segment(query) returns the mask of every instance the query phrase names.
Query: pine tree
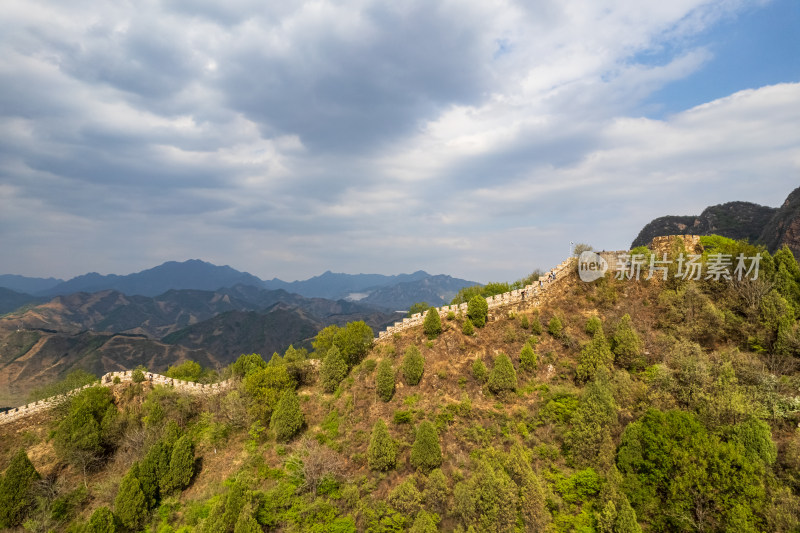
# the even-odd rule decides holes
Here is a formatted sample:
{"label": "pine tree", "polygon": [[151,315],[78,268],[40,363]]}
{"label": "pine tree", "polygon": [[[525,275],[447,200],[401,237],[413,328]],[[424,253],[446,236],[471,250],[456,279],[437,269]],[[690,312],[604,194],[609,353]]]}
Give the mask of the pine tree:
{"label": "pine tree", "polygon": [[476,358],[472,366],[472,373],[474,378],[480,383],[484,383],[487,381],[489,373],[482,359],[480,358]]}
{"label": "pine tree", "polygon": [[341,382],[347,376],[348,368],[347,363],[337,347],[333,346],[328,352],[323,362],[320,372],[321,383],[324,391],[330,393],[334,392]]}
{"label": "pine tree", "polygon": [[160,441],[151,446],[139,466],[139,473],[138,477],[142,490],[146,497],[148,508],[153,509],[159,503],[160,495],[160,484],[164,484],[166,493],[166,486],[169,481],[169,470],[170,454],[163,443]]}
{"label": "pine tree", "polygon": [[514,444],[505,459],[505,470],[519,489],[519,509],[529,531],[543,531],[550,517],[545,505],[545,494],[541,482],[532,469],[528,452],[524,447],[518,444]]}
{"label": "pine tree", "polygon": [[252,511],[249,506],[245,506],[240,513],[234,528],[234,533],[261,533],[263,530],[254,517]]}
{"label": "pine tree", "polygon": [[115,517],[111,511],[107,506],[101,506],[94,511],[85,529],[85,533],[116,533],[117,529]]}
{"label": "pine tree", "polygon": [[281,397],[272,415],[270,424],[276,435],[276,439],[280,442],[287,442],[299,432],[305,421],[304,416],[300,408],[298,396],[294,390],[286,390]]}
{"label": "pine tree", "polygon": [[563,324],[561,320],[557,316],[553,316],[550,320],[548,324],[548,332],[555,338],[561,338],[563,334]]}
{"label": "pine tree", "polygon": [[9,528],[20,524],[26,512],[34,502],[34,497],[32,491],[34,483],[40,476],[30,461],[24,449],[20,449],[13,457],[4,475],[0,481],[0,527]]}
{"label": "pine tree", "polygon": [[402,366],[403,373],[408,384],[413,386],[419,383],[423,374],[424,368],[424,360],[418,348],[412,345],[406,349]]}
{"label": "pine tree", "polygon": [[595,380],[586,386],[578,405],[572,416],[571,422],[572,426],[565,436],[565,442],[575,463],[580,466],[592,466],[606,468],[613,464],[615,448],[611,436],[611,432],[616,426],[618,422],[617,407],[608,381],[607,372],[599,374]]}
{"label": "pine tree", "polygon": [[388,500],[391,506],[395,509],[406,515],[414,515],[421,507],[422,499],[422,495],[417,488],[414,476],[410,476],[396,486],[390,491]]}
{"label": "pine tree", "polygon": [[373,427],[368,448],[368,464],[370,469],[380,471],[385,471],[394,468],[396,461],[396,446],[388,431],[387,427],[383,420],[379,419]]}
{"label": "pine tree", "polygon": [[287,442],[299,432],[305,422],[305,418],[300,408],[300,401],[297,397],[297,393],[291,389],[283,392],[279,401],[272,413],[272,417],[270,421],[270,426],[275,432],[275,438],[280,442]]}
{"label": "pine tree", "polygon": [[440,513],[444,510],[449,493],[449,489],[447,479],[440,468],[436,468],[428,475],[423,493],[423,499],[427,508],[434,510]]}
{"label": "pine tree", "polygon": [[636,514],[634,510],[631,506],[628,498],[623,495],[620,501],[614,526],[614,533],[641,533],[642,529],[638,523]]}
{"label": "pine tree", "polygon": [[517,387],[517,377],[516,372],[510,359],[507,355],[500,353],[495,359],[493,368],[489,375],[488,386],[491,391],[496,394],[505,391],[514,391]]}
{"label": "pine tree", "polygon": [[194,453],[192,440],[185,435],[180,437],[174,445],[170,460],[169,475],[171,481],[170,485],[173,490],[182,490],[188,486],[194,474]]}
{"label": "pine tree", "polygon": [[473,336],[475,332],[475,328],[473,322],[468,317],[464,322],[462,328],[462,333],[465,335],[469,336]]}
{"label": "pine tree", "polygon": [[582,348],[578,358],[578,363],[576,371],[577,377],[580,381],[585,382],[593,380],[601,367],[609,369],[613,364],[613,354],[601,329],[595,332],[591,341]]}
{"label": "pine tree", "polygon": [[429,308],[424,319],[423,328],[425,333],[429,339],[435,339],[442,331],[441,320],[437,308]]}
{"label": "pine tree", "polygon": [[415,441],[412,446],[410,459],[412,466],[426,472],[428,472],[442,465],[442,453],[436,428],[430,421],[422,421],[417,428]]}
{"label": "pine tree", "polygon": [[485,325],[488,315],[488,304],[485,298],[479,295],[475,295],[468,301],[467,315],[472,322],[474,326],[479,328]]}
{"label": "pine tree", "polygon": [[624,314],[617,326],[611,341],[612,351],[616,357],[617,364],[625,368],[629,368],[639,366],[643,366],[643,361],[641,360],[642,342],[639,336],[633,328],[630,315]]}
{"label": "pine tree", "polygon": [[617,511],[613,500],[608,500],[600,513],[599,513],[597,521],[597,528],[599,533],[615,533],[614,525],[617,518]]}
{"label": "pine tree", "polygon": [[599,317],[593,314],[587,321],[585,328],[586,333],[593,336],[597,331],[602,331],[602,323]]}
{"label": "pine tree", "polygon": [[384,358],[378,365],[376,377],[376,391],[378,395],[383,401],[387,402],[391,400],[394,394],[395,388],[395,374],[390,361]]}
{"label": "pine tree", "polygon": [[522,370],[530,372],[535,371],[538,365],[538,359],[537,355],[534,351],[530,344],[526,343],[523,347],[520,353],[520,367]]}
{"label": "pine tree", "polygon": [[418,512],[409,533],[437,533],[438,529],[436,523],[431,514],[423,510]]}
{"label": "pine tree", "polygon": [[143,524],[147,515],[147,506],[146,499],[137,476],[139,464],[135,463],[123,478],[118,491],[115,502],[115,514],[128,529],[139,530]]}

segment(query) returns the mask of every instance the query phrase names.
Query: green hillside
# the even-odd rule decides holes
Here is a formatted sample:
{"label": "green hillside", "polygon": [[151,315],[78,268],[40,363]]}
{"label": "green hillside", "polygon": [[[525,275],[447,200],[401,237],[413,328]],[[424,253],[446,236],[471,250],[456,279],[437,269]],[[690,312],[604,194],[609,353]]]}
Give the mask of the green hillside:
{"label": "green hillside", "polygon": [[798,317],[800,313],[800,268],[788,248],[773,255],[739,241],[704,237],[704,261],[713,261],[713,253],[761,255],[758,280],[681,280],[672,269],[668,280],[617,280],[612,273],[592,283],[581,282],[575,272],[553,286],[540,306],[493,308],[485,325],[454,314],[441,321],[441,334],[415,327],[374,345],[368,326],[358,322],[325,328],[315,338],[312,352],[291,348],[282,356],[243,355],[222,373],[238,385],[216,396],[190,396],[145,382],[90,389],[50,413],[0,426],[0,526],[34,531],[383,532],[487,531],[666,532],[787,532],[800,530],[800,391]]}

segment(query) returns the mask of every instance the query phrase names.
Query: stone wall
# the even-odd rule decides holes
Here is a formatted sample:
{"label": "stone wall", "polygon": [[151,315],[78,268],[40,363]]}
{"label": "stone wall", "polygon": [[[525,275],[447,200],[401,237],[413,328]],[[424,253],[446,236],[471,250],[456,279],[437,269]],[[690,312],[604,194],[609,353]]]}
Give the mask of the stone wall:
{"label": "stone wall", "polygon": [[672,251],[673,243],[678,240],[682,241],[687,254],[702,254],[704,249],[700,241],[700,235],[670,235],[666,236],[655,237],[648,247],[660,257],[665,253],[670,254]]}
{"label": "stone wall", "polygon": [[[119,378],[119,382],[133,382],[132,370],[117,372],[111,372],[102,376],[99,383],[89,384],[66,393],[14,408],[0,414],[0,425],[49,409],[60,404],[87,388],[95,386],[113,386],[115,378]],[[162,375],[149,372],[145,372],[145,381],[155,384],[169,386],[193,394],[213,394],[229,388],[232,384],[231,380],[210,384],[204,384],[170,378]]]}
{"label": "stone wall", "polygon": [[[487,303],[490,311],[498,307],[531,302],[536,305],[541,295],[545,293],[554,282],[546,276],[541,276],[538,284],[529,285],[523,288],[486,298]],[[425,317],[425,313],[417,313],[396,323],[378,334],[377,340],[386,340],[394,334],[410,328],[422,325]],[[446,318],[447,314],[451,312],[466,315],[468,304],[462,303],[435,308],[442,319]],[[552,270],[556,273],[556,281],[562,279],[568,272],[569,267],[575,263],[571,258],[564,261]]]}

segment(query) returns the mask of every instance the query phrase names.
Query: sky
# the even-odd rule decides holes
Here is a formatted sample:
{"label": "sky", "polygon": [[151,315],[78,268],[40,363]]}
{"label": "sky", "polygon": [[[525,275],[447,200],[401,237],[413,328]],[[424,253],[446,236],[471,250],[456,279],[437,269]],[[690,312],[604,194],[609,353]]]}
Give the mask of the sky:
{"label": "sky", "polygon": [[626,249],[644,225],[658,216],[698,214],[707,206],[739,199],[777,207],[800,182],[800,4],[797,0],[464,0],[439,2],[216,0],[4,0],[0,29],[0,273],[67,278],[89,272],[128,274],[171,260],[201,259],[268,278],[305,279],[325,271],[393,274],[423,270],[481,282],[513,280],[563,261],[577,241],[602,249]]}

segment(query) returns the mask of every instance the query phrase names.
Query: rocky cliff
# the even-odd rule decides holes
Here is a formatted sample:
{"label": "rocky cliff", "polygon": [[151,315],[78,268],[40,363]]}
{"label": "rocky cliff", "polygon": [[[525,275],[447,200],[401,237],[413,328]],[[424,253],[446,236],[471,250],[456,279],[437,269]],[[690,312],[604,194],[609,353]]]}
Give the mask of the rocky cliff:
{"label": "rocky cliff", "polygon": [[800,257],[800,188],[796,188],[788,197],[780,208],[763,206],[749,202],[732,202],[708,207],[699,216],[665,216],[654,219],[643,228],[630,247],[646,245],[656,237],[677,234],[706,235],[716,234],[735,239],[745,239],[752,243],[765,245],[771,253],[787,244],[796,257]]}

